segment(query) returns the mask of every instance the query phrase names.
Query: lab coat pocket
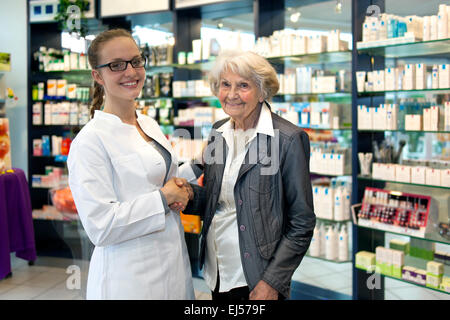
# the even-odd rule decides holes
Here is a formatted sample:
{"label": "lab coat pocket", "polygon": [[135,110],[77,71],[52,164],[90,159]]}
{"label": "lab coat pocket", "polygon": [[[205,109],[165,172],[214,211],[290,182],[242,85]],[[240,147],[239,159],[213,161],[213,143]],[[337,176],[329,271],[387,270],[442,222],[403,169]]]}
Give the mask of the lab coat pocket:
{"label": "lab coat pocket", "polygon": [[141,159],[138,154],[129,154],[129,155],[112,158],[111,161],[114,167],[115,175],[114,183],[118,192],[118,195],[121,200],[129,200],[148,190],[150,186],[147,179],[145,170]]}

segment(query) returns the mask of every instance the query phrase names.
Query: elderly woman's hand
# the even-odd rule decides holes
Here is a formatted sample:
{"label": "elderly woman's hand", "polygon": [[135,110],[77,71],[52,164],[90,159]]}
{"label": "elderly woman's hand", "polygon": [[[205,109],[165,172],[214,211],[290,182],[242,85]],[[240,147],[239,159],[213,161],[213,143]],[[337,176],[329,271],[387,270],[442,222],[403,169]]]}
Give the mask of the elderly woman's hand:
{"label": "elderly woman's hand", "polygon": [[249,299],[252,300],[278,300],[278,291],[273,288],[263,280],[260,280],[253,290],[250,292]]}
{"label": "elderly woman's hand", "polygon": [[[174,181],[178,187],[183,188],[188,192],[189,196],[189,200],[192,200],[194,196],[194,194],[192,188],[185,178],[175,178]],[[175,202],[171,204],[170,203],[169,208],[172,210],[177,211],[181,211],[185,209],[185,205],[182,204],[184,203],[179,202]]]}

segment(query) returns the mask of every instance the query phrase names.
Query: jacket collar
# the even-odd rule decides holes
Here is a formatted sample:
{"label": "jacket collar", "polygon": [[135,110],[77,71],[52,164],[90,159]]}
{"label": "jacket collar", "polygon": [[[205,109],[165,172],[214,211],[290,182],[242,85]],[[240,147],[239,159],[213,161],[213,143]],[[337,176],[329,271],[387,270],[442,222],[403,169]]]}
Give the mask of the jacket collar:
{"label": "jacket collar", "polygon": [[[261,113],[260,113],[257,125],[256,124],[255,137],[259,133],[274,137],[274,132],[271,112],[266,101],[262,105]],[[234,130],[234,124],[232,119],[230,117],[230,120],[225,122],[223,125],[216,129],[217,131],[222,133],[229,132]]]}

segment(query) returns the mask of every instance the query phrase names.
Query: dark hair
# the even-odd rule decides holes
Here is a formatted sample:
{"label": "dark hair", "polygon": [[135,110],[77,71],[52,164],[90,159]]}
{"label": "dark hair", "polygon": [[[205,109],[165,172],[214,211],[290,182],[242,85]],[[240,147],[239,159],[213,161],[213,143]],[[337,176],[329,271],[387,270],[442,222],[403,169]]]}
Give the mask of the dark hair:
{"label": "dark hair", "polygon": [[[88,60],[91,67],[93,70],[98,64],[99,66],[100,52],[103,44],[115,38],[120,37],[128,37],[134,41],[134,39],[129,31],[120,28],[118,29],[113,29],[105,31],[96,36],[90,45],[88,51]],[[103,104],[104,89],[102,85],[94,81],[94,88],[92,105],[90,111],[91,118],[94,116],[95,110],[99,110]]]}

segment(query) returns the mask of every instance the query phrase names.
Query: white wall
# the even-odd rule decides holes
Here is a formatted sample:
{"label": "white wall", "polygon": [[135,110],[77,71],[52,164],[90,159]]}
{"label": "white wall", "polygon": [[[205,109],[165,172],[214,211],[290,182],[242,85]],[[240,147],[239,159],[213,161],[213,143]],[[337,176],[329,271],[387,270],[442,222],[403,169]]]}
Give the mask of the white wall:
{"label": "white wall", "polygon": [[11,54],[11,71],[6,73],[5,78],[6,82],[6,86],[12,88],[18,99],[16,106],[6,111],[10,124],[11,144],[12,166],[24,170],[26,174],[28,170],[27,129],[27,103],[28,99],[27,86],[27,78],[28,74],[27,61],[27,23],[26,0],[0,0],[0,52],[6,52]]}

